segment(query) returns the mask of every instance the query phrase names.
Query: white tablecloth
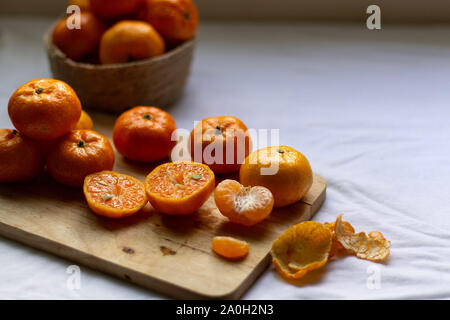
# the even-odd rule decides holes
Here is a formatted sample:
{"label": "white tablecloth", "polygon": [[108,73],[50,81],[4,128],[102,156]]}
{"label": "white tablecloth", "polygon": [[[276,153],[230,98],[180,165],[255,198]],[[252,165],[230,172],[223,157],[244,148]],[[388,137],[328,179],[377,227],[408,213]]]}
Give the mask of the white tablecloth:
{"label": "white tablecloth", "polygon": [[[202,23],[197,52],[192,74],[182,99],[169,110],[176,118],[178,126],[190,129],[194,120],[213,115],[230,114],[241,118],[251,128],[280,128],[281,143],[295,147],[308,157],[315,171],[328,180],[327,200],[314,219],[318,221],[333,221],[340,212],[360,231],[380,230],[392,243],[391,256],[385,264],[378,264],[349,257],[334,261],[305,278],[301,286],[294,286],[281,280],[271,266],[243,297],[247,299],[271,299],[450,298],[450,168],[450,27],[437,26],[405,27],[384,26],[383,31],[368,31],[363,25],[345,26],[323,26],[276,24]],[[71,262],[0,237],[0,298],[77,299],[132,299],[165,298],[159,294],[130,284],[81,266],[81,289],[68,290],[66,269]],[[51,76],[40,38],[52,20],[32,18],[10,18],[0,16],[0,127],[10,127],[7,110],[8,97],[19,85],[33,78]]]}

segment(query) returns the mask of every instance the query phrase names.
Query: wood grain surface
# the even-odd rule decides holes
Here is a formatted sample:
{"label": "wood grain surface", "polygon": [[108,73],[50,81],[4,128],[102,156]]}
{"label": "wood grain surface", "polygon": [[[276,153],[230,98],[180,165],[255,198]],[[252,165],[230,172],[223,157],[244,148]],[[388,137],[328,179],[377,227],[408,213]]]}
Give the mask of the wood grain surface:
{"label": "wood grain surface", "polygon": [[[291,225],[310,219],[319,208],[325,199],[326,182],[321,176],[315,174],[313,187],[301,202],[288,207],[276,209],[267,220],[251,228],[231,224],[218,212],[212,197],[193,215],[181,217],[165,216],[153,211],[150,205],[134,216],[118,220],[99,217],[90,212],[80,189],[64,187],[54,181],[44,173],[33,182],[20,184],[0,184],[0,235],[55,254],[73,261],[177,298],[239,298],[250,286],[270,262],[270,249],[273,241]],[[217,235],[233,236],[250,242],[250,253],[244,260],[231,262],[216,256],[211,249],[212,238]],[[145,176],[156,164],[146,165],[129,162],[116,153],[115,171],[132,174],[143,181]],[[110,138],[114,120],[112,116],[92,113],[96,130]]]}

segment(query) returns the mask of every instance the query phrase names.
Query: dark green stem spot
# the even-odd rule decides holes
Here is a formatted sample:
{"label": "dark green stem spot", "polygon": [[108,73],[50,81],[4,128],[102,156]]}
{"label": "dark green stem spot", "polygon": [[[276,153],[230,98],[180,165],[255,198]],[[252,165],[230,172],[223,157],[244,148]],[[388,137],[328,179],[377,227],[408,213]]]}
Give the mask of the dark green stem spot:
{"label": "dark green stem spot", "polygon": [[282,149],[278,149],[278,152],[282,154],[286,152]]}
{"label": "dark green stem spot", "polygon": [[191,19],[190,18],[190,14],[191,13],[187,12],[184,14],[184,18],[187,20]]}
{"label": "dark green stem spot", "polygon": [[41,94],[43,92],[43,88],[38,88],[36,90],[35,88],[35,92],[38,94]]}
{"label": "dark green stem spot", "polygon": [[216,135],[218,135],[222,134],[222,129],[218,124],[216,127]]}
{"label": "dark green stem spot", "polygon": [[79,142],[78,140],[77,146],[83,148],[81,147],[85,147],[85,143],[86,145],[85,141],[81,140]]}
{"label": "dark green stem spot", "polygon": [[152,116],[149,114],[145,114],[144,113],[143,118],[147,120],[152,120]]}
{"label": "dark green stem spot", "polygon": [[17,135],[18,133],[18,131],[14,129],[13,128],[12,133],[13,135]]}

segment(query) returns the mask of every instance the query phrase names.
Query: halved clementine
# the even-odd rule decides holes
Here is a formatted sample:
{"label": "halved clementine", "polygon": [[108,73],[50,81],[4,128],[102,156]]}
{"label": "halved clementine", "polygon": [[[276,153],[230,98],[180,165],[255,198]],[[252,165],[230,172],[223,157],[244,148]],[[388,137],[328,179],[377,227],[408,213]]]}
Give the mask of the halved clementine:
{"label": "halved clementine", "polygon": [[198,163],[190,161],[175,161],[177,162],[165,163],[155,168],[147,177],[145,181],[145,186],[148,199],[153,207],[158,211],[162,213],[174,215],[184,215],[193,213],[198,210],[211,194],[214,190],[215,180],[214,174],[208,166]]}
{"label": "halved clementine", "polygon": [[249,250],[249,245],[247,242],[236,239],[232,237],[217,236],[212,239],[212,248],[215,253],[225,258],[230,259],[239,259],[244,257],[248,254]]}
{"label": "halved clementine", "polygon": [[136,213],[146,205],[147,201],[144,184],[137,179],[131,176],[111,171],[102,171],[85,176],[83,191],[87,201],[88,205],[93,212],[99,215],[111,218],[120,218],[129,216]]}
{"label": "halved clementine", "polygon": [[251,226],[265,219],[272,211],[274,200],[273,196],[269,189],[261,186],[249,187],[245,187],[235,180],[227,179],[218,184],[214,193],[214,197],[216,205],[221,213],[228,218],[232,222],[248,226]]}

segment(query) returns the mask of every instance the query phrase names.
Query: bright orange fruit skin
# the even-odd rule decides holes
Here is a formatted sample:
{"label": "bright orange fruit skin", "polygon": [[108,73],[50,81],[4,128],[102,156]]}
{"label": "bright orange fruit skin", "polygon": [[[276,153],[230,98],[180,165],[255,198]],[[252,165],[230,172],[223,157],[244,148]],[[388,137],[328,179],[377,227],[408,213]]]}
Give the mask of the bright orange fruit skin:
{"label": "bright orange fruit skin", "polygon": [[244,257],[248,254],[249,250],[249,243],[231,237],[217,236],[212,239],[212,248],[215,253],[225,258],[230,259],[240,259]]}
{"label": "bright orange fruit skin", "polygon": [[75,127],[74,130],[92,130],[94,126],[93,123],[92,119],[83,109],[80,118]]}
{"label": "bright orange fruit skin", "polygon": [[175,44],[191,39],[195,36],[199,21],[197,8],[191,0],[148,0],[146,4],[146,20],[156,28],[156,29],[168,43]]}
{"label": "bright orange fruit skin", "polygon": [[172,116],[166,112],[158,108],[154,107],[139,106],[131,109],[121,114],[116,121],[113,132],[113,140],[117,151],[127,158],[135,161],[146,162],[161,160],[167,158],[177,141],[172,140],[172,135],[176,128],[176,123]]}
{"label": "bright orange fruit skin", "polygon": [[95,14],[101,18],[106,19],[118,18],[119,17],[134,13],[136,11],[137,11],[141,3],[141,0],[90,0],[91,9]]}
{"label": "bright orange fruit skin", "polygon": [[252,226],[268,217],[272,211],[274,200],[273,196],[267,188],[259,186],[253,187],[245,187],[235,180],[226,179],[217,185],[214,194],[215,203],[222,215],[226,216],[230,221],[236,223],[248,226]]}
{"label": "bright orange fruit skin", "polygon": [[83,187],[83,191],[89,207],[92,211],[98,215],[113,218],[120,218],[129,216],[134,214],[141,210],[148,202],[146,197],[144,184],[137,179],[131,176],[111,171],[102,171],[86,176]]}
{"label": "bright orange fruit skin", "polygon": [[163,39],[155,29],[148,23],[141,21],[134,21],[124,20],[114,25],[103,34],[100,44],[100,63],[105,64],[124,63],[132,61],[141,60],[157,56],[163,54],[165,50],[165,44]]}
{"label": "bright orange fruit skin", "polygon": [[43,141],[54,140],[67,133],[75,127],[81,115],[81,104],[74,90],[66,83],[58,80],[50,79],[36,79],[28,82],[21,86],[14,92],[9,101],[8,108],[9,115],[14,126],[23,134],[33,139]]}
{"label": "bright orange fruit skin", "polygon": [[89,174],[105,170],[112,170],[114,163],[114,151],[108,139],[102,135],[92,130],[73,130],[68,134],[60,138],[52,147],[47,157],[47,170],[55,180],[65,185],[77,187],[83,186],[85,177]]}
{"label": "bright orange fruit skin", "polygon": [[81,11],[89,11],[90,9],[90,0],[71,0],[68,2],[68,6],[72,5],[76,5],[80,7]]}
{"label": "bright orange fruit skin", "polygon": [[73,19],[69,16],[62,19],[58,22],[53,31],[52,38],[53,43],[69,58],[76,61],[80,61],[88,56],[96,54],[102,35],[105,30],[104,24],[96,17],[92,13],[87,11],[80,12],[80,29],[69,29],[67,26],[67,19]]}
{"label": "bright orange fruit skin", "polygon": [[159,212],[171,215],[184,215],[191,214],[197,211],[214,191],[215,181],[214,173],[210,170],[208,166],[190,161],[175,161],[177,162],[165,163],[155,168],[147,177],[145,181],[146,192],[149,201],[154,208]]}
{"label": "bright orange fruit skin", "polygon": [[11,129],[0,129],[0,182],[10,182],[27,181],[33,179],[42,171],[44,164],[43,155],[41,152],[39,143],[24,136],[15,130]]}
{"label": "bright orange fruit skin", "polygon": [[[218,116],[202,119],[191,132],[190,137],[190,151],[192,160],[206,164],[217,174],[224,174],[239,171],[241,164],[252,149],[252,142],[246,126],[242,121],[235,117],[231,116]],[[222,154],[217,154],[215,150],[210,153],[208,150],[214,149],[214,144],[217,144],[217,150],[221,150]],[[232,156],[226,154],[228,150],[232,152]],[[211,159],[208,158],[212,155]]]}
{"label": "bright orange fruit skin", "polygon": [[[274,207],[283,207],[294,203],[300,200],[309,190],[313,182],[313,174],[309,163],[305,156],[298,151],[288,146],[272,146],[255,151],[246,158],[240,169],[240,182],[245,186],[263,186],[269,189],[272,193],[274,197]],[[271,174],[262,174],[260,169],[267,169],[272,166],[274,169],[277,164],[279,169]]]}

